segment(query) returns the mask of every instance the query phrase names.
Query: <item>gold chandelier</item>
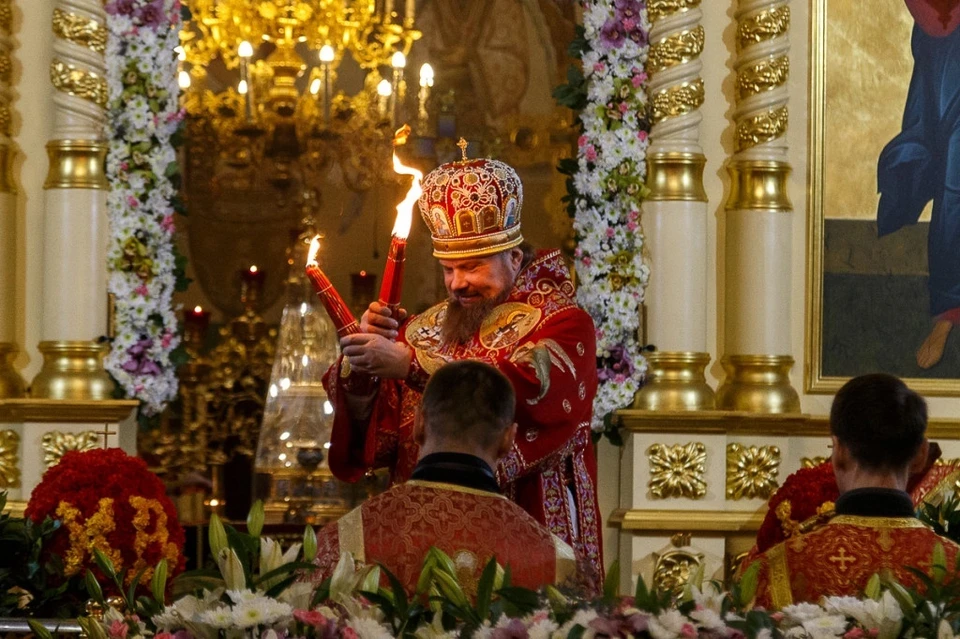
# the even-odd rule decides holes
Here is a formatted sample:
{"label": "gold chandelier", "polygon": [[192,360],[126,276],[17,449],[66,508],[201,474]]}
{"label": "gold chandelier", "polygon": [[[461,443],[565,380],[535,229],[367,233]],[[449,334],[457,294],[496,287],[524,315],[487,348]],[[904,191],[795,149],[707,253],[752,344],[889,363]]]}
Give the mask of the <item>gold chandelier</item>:
{"label": "gold chandelier", "polygon": [[[378,178],[371,169],[384,153],[388,159],[394,124],[405,103],[405,59],[420,34],[414,27],[415,0],[405,0],[401,14],[391,0],[185,0],[189,15],[182,32],[180,85],[185,94],[184,105],[190,117],[208,127],[220,146],[219,152],[229,167],[260,167],[267,161],[271,183],[282,188],[299,179],[304,184],[332,160],[340,162],[347,187],[359,191],[369,189]],[[363,77],[362,89],[352,96],[336,90],[340,65],[349,59],[353,75]],[[432,83],[432,69],[421,69],[420,107],[414,116],[423,118],[424,95]]]}

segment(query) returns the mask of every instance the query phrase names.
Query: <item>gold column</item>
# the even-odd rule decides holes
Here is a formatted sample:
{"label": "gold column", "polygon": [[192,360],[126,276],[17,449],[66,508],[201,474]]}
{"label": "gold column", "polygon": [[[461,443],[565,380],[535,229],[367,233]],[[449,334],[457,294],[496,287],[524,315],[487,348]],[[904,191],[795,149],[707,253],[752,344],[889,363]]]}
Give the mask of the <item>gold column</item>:
{"label": "gold column", "polygon": [[47,145],[49,168],[45,184],[43,311],[39,349],[43,357],[42,369],[32,383],[31,394],[36,397],[59,399],[110,399],[115,385],[102,366],[106,347],[97,341],[107,330],[106,244],[108,233],[104,163],[108,146],[104,136],[108,95],[104,54],[107,36],[102,0],[58,0],[52,15],[53,49],[49,74],[54,89],[55,116],[53,137]]}
{"label": "gold column", "polygon": [[702,180],[705,159],[699,143],[701,117],[700,108],[704,101],[701,55],[704,41],[700,0],[650,0],[648,10],[652,24],[647,69],[650,74],[649,88],[653,104],[653,125],[647,159],[647,184],[651,192],[644,202],[642,219],[646,243],[652,264],[646,296],[648,341],[657,347],[657,351],[648,356],[649,369],[647,381],[636,397],[633,407],[649,410],[698,410],[715,408],[714,394],[703,375],[711,357],[706,351],[707,199]]}
{"label": "gold column", "polygon": [[16,221],[17,204],[15,183],[12,172],[16,148],[11,138],[12,108],[11,82],[13,41],[12,36],[12,13],[11,0],[0,0],[0,398],[21,397],[24,393],[24,382],[12,363],[17,353],[15,324],[16,320]]}
{"label": "gold column", "polygon": [[741,0],[735,13],[738,55],[735,61],[735,151],[727,166],[731,184],[725,208],[725,325],[723,367],[727,375],[717,394],[718,408],[768,413],[799,412],[799,398],[788,377],[793,362],[790,339],[792,206],[786,192],[790,167],[787,161],[788,94],[790,9],[787,0]]}

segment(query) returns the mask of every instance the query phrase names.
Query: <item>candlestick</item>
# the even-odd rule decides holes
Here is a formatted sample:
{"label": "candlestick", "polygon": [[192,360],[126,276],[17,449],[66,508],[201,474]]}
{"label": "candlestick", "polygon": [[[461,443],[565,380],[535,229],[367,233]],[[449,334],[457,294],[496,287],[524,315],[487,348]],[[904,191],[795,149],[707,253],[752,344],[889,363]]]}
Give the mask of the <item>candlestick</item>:
{"label": "candlestick", "polygon": [[427,102],[429,98],[430,89],[434,83],[434,71],[432,67],[429,63],[425,63],[421,67],[419,74],[419,83],[420,87],[418,95],[418,128],[420,134],[426,135],[428,126],[428,121]]}
{"label": "candlestick", "polygon": [[191,345],[198,345],[201,341],[209,325],[211,313],[202,309],[199,305],[192,309],[184,310],[184,333],[185,341]]}
{"label": "candlestick", "polygon": [[396,126],[400,119],[400,110],[402,99],[403,89],[402,85],[403,79],[403,74],[406,64],[406,57],[402,51],[396,51],[391,58],[391,65],[393,69],[391,92],[391,126]]}
{"label": "candlestick", "polygon": [[249,268],[240,270],[241,286],[241,300],[247,309],[253,309],[256,305],[262,291],[266,276],[266,272],[260,269],[255,265],[251,265]]}
{"label": "candlestick", "polygon": [[392,87],[390,81],[383,79],[377,84],[378,102],[378,114],[381,119],[386,118],[388,110],[388,103],[389,99],[392,94]]}
{"label": "candlestick", "polygon": [[324,45],[320,50],[319,55],[323,76],[323,109],[324,125],[328,128],[330,121],[331,101],[332,97],[331,74],[331,64],[335,57],[335,51],[331,45]]}
{"label": "candlestick", "polygon": [[405,26],[412,27],[414,22],[415,16],[414,17],[415,7],[415,0],[406,0],[406,4],[404,18]]}

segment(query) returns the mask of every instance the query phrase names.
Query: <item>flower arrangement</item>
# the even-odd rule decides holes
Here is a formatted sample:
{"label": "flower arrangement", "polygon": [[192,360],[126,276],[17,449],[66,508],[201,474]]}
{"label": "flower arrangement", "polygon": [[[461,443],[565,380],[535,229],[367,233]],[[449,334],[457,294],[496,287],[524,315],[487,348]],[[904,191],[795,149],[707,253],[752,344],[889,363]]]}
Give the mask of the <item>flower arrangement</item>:
{"label": "flower arrangement", "polygon": [[125,586],[148,583],[153,575],[155,565],[163,558],[174,575],[182,571],[184,562],[181,552],[185,538],[173,504],[166,494],[164,485],[147,467],[144,461],[115,448],[67,452],[59,463],[49,469],[33,492],[24,515],[37,526],[49,518],[61,524],[43,547],[44,557],[62,562],[61,576],[64,581],[84,574],[87,569],[94,566],[94,550],[101,552],[121,569],[129,569],[129,580],[136,578],[136,584],[126,582]]}
{"label": "flower arrangement", "polygon": [[575,256],[579,281],[578,302],[593,317],[596,327],[599,386],[594,405],[593,429],[615,437],[611,413],[630,404],[639,389],[646,367],[637,337],[640,320],[640,309],[649,275],[642,253],[644,239],[640,225],[640,204],[645,194],[645,158],[648,145],[648,100],[644,67],[647,55],[649,27],[645,2],[638,0],[584,0],[583,28],[571,47],[571,54],[580,57],[582,71],[572,67],[566,84],[554,93],[560,103],[579,111],[580,135],[577,158],[561,162],[560,171],[568,175],[568,209],[574,218],[577,245]]}
{"label": "flower arrangement", "polygon": [[115,297],[115,337],[105,367],[128,395],[142,401],[145,415],[157,414],[177,394],[177,381],[171,354],[180,341],[171,299],[177,282],[177,258],[173,247],[175,183],[178,173],[173,137],[184,114],[178,105],[177,56],[181,18],[180,0],[109,0],[105,5],[108,36],[106,53],[109,100],[109,148],[105,170],[111,188],[107,201],[110,232],[108,247],[108,289]]}

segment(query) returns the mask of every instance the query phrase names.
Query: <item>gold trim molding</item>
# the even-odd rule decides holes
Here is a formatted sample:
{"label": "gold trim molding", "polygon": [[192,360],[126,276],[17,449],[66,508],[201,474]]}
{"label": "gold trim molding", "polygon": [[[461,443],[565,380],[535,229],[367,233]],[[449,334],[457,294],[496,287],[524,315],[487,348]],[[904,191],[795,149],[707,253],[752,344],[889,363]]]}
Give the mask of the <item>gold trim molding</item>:
{"label": "gold trim molding", "polygon": [[92,450],[100,447],[100,434],[94,431],[84,431],[77,433],[72,433],[57,431],[51,431],[43,435],[41,442],[41,448],[44,453],[44,463],[46,468],[50,468],[59,462],[65,453],[72,451],[83,451]]}
{"label": "gold trim molding", "polygon": [[36,398],[67,400],[111,400],[116,385],[103,368],[103,360],[108,350],[107,345],[89,341],[41,341],[38,348],[43,357],[43,366],[31,384],[31,395]]}
{"label": "gold trim molding", "polygon": [[779,446],[748,446],[737,443],[728,443],[726,454],[726,498],[730,500],[755,499],[769,499],[778,485],[778,477],[781,460],[781,452]]}
{"label": "gold trim molding", "polygon": [[707,202],[707,195],[703,185],[703,173],[706,161],[704,155],[698,153],[676,152],[661,152],[647,155],[647,186],[650,191],[645,201],[688,201]]}
{"label": "gold trim molding", "polygon": [[709,353],[681,352],[664,352],[656,351],[647,355],[649,368],[646,382],[637,394],[632,407],[649,411],[669,410],[702,410],[715,408],[715,395],[713,389],[707,384],[704,371],[710,360]]}
{"label": "gold trim molding", "polygon": [[673,33],[650,45],[647,66],[647,72],[652,74],[677,65],[688,62],[700,56],[703,50],[705,35],[703,25],[698,25],[694,30],[685,30]]}
{"label": "gold trim molding", "polygon": [[19,462],[19,455],[20,435],[15,431],[9,429],[0,430],[0,489],[21,488],[21,470]]}
{"label": "gold trim molding", "polygon": [[737,151],[742,151],[783,136],[787,130],[789,122],[789,114],[787,105],[747,117],[737,122],[736,131],[736,141]]}
{"label": "gold trim molding", "polygon": [[674,14],[692,9],[700,6],[702,0],[651,0],[648,4],[648,19],[653,23]]}
{"label": "gold trim molding", "polygon": [[793,208],[787,192],[788,180],[791,170],[790,165],[784,162],[774,161],[736,161],[728,165],[728,172],[730,176],[730,193],[725,206],[726,210],[765,210],[785,212],[791,212]]}
{"label": "gold trim molding", "polygon": [[654,499],[682,498],[689,499],[700,499],[705,496],[707,487],[704,477],[705,472],[706,446],[700,442],[690,442],[686,444],[667,445],[661,444],[653,444],[646,451],[650,466],[648,487]]}
{"label": "gold trim molding", "polygon": [[653,99],[652,122],[656,124],[668,118],[684,115],[700,107],[703,103],[705,98],[703,81],[700,77],[693,81],[671,86],[655,93]]}
{"label": "gold trim molding", "polygon": [[106,49],[108,32],[105,26],[94,19],[65,11],[59,8],[54,8],[52,23],[53,34],[57,37],[71,42],[79,46],[87,48],[97,53],[103,54]]}
{"label": "gold trim molding", "polygon": [[739,48],[743,49],[751,45],[758,44],[786,34],[790,25],[790,7],[785,5],[765,10],[740,21],[737,31],[737,41]]}
{"label": "gold trim molding", "polygon": [[613,512],[608,521],[609,526],[637,534],[648,532],[680,531],[701,532],[735,532],[754,533],[759,529],[766,513],[766,507],[756,511],[725,511],[641,509],[620,509]]}
{"label": "gold trim molding", "polygon": [[46,145],[49,161],[49,168],[43,189],[88,189],[107,190],[109,186],[105,172],[105,160],[108,149],[107,143],[93,140],[52,140]]}
{"label": "gold trim molding", "polygon": [[788,56],[779,56],[767,58],[745,66],[738,70],[736,82],[738,99],[742,100],[748,97],[774,89],[786,83],[789,78],[789,71],[790,65]]}
{"label": "gold trim molding", "polygon": [[120,422],[128,418],[137,409],[139,402],[135,400],[68,400],[24,398],[0,400],[0,423],[62,423],[66,422],[99,424]]}
{"label": "gold trim molding", "polygon": [[60,91],[91,102],[102,108],[106,108],[108,100],[108,88],[106,79],[100,75],[86,69],[82,69],[58,59],[54,59],[51,63],[50,70],[50,76],[53,86]]}

